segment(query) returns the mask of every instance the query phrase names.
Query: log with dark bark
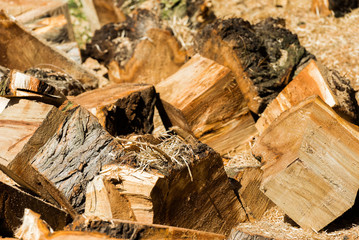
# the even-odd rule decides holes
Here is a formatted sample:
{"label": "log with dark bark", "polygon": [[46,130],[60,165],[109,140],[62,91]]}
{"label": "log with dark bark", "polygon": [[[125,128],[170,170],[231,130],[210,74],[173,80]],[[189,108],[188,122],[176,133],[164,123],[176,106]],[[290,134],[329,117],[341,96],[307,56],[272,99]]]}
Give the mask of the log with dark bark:
{"label": "log with dark bark", "polygon": [[[45,67],[57,71],[64,72],[70,75],[75,79],[79,80],[83,84],[85,88],[92,88],[98,86],[98,77],[93,73],[85,69],[80,65],[70,59],[62,53],[56,50],[47,43],[34,36],[23,28],[14,20],[10,18],[2,11],[0,13],[0,36],[1,34],[0,43],[0,64],[11,69],[17,69],[23,71],[32,67]],[[25,47],[18,47],[20,46],[27,46]]]}
{"label": "log with dark bark", "polygon": [[195,137],[212,147],[217,151],[222,154],[226,153],[237,148],[242,148],[256,133],[253,119],[246,105],[246,102],[230,69],[199,55],[195,55],[177,72],[155,86],[161,98],[175,107],[182,111],[185,118]]}
{"label": "log with dark bark", "polygon": [[260,136],[255,144],[253,152],[263,163],[263,179],[261,185],[261,189],[264,193],[268,197],[292,219],[303,228],[319,231],[353,206],[359,186],[358,162],[359,150],[359,128],[346,121],[319,98],[310,98],[293,107],[280,115]]}
{"label": "log with dark bark", "polygon": [[336,17],[340,17],[354,9],[358,8],[359,6],[359,1],[357,0],[312,0],[312,3],[311,10],[316,13],[325,16],[327,16],[331,14],[333,11]]}
{"label": "log with dark bark", "polygon": [[284,28],[284,20],[270,18],[255,25],[252,25],[248,22],[239,18],[232,18],[225,20],[219,20],[212,24],[205,27],[196,37],[195,45],[198,52],[205,57],[212,59],[221,64],[230,68],[233,72],[240,88],[245,97],[248,102],[248,107],[255,113],[261,113],[269,102],[282,90],[291,79],[294,72],[303,59],[311,55],[300,44],[297,36]]}
{"label": "log with dark bark", "polygon": [[[37,78],[30,75],[24,74],[15,70],[11,71],[6,73],[0,80],[0,96],[9,98],[20,99],[27,99],[34,100],[56,106],[61,106],[66,99],[63,93],[57,89],[58,83],[53,85],[53,82],[45,80],[40,80]],[[51,86],[47,83],[51,82]],[[56,87],[52,86],[55,85]]]}
{"label": "log with dark bark", "polygon": [[85,108],[96,116],[101,124],[112,136],[125,135],[132,133],[142,134],[151,133],[153,129],[153,120],[154,108],[156,100],[156,94],[153,86],[144,84],[131,84],[126,83],[122,84],[117,84],[108,86],[104,88],[89,91],[71,99]]}
{"label": "log with dark bark", "polygon": [[25,208],[28,208],[39,213],[46,222],[55,230],[60,230],[64,228],[70,220],[69,215],[64,211],[50,204],[45,202],[39,198],[33,196],[21,190],[20,188],[6,184],[0,181],[0,236],[5,237],[9,237],[14,235],[14,230],[18,228],[21,224],[21,220],[23,216]]}
{"label": "log with dark bark", "polygon": [[162,80],[177,71],[184,62],[186,57],[186,53],[181,47],[177,40],[169,31],[162,29],[162,25],[158,17],[147,10],[141,9],[135,11],[132,17],[121,23],[111,23],[104,26],[99,30],[96,31],[90,43],[86,45],[86,49],[83,54],[84,58],[91,57],[108,66],[109,70],[109,78],[114,82],[138,82],[154,84]]}
{"label": "log with dark bark", "polygon": [[1,154],[1,169],[16,181],[54,204],[58,204],[74,215],[73,207],[78,212],[82,212],[84,208],[86,186],[100,171],[103,164],[111,162],[121,154],[120,147],[102,127],[94,116],[85,109],[70,102],[66,102],[58,109],[49,105],[38,103],[32,101],[12,99],[7,108],[1,113],[2,131],[8,134],[2,135],[1,142],[2,149]]}
{"label": "log with dark bark", "polygon": [[65,73],[56,72],[50,69],[45,69],[47,68],[42,69],[38,68],[31,68],[27,70],[24,73],[35,77],[41,81],[42,81],[56,88],[56,90],[62,93],[63,95],[68,96],[75,96],[85,92],[85,90],[83,86],[78,80],[74,79],[69,75]]}
{"label": "log with dark bark", "polygon": [[313,95],[317,95],[339,114],[346,119],[354,123],[358,123],[359,119],[359,109],[358,104],[355,98],[355,91],[351,86],[349,80],[342,77],[336,71],[330,70],[318,62],[312,60],[281,92],[268,106],[256,123],[257,130],[261,133],[283,112],[307,98]]}
{"label": "log with dark bark", "polygon": [[[151,143],[138,139],[120,139],[125,151],[130,151],[118,160],[120,164],[112,164],[104,166],[101,174],[105,181],[112,183],[129,202],[137,221],[142,222],[168,225],[218,233],[228,233],[234,225],[247,220],[247,216],[241,204],[231,187],[223,166],[223,163],[219,155],[206,145],[199,143],[188,145],[177,137],[173,137],[161,140],[152,138]],[[129,204],[125,203],[124,208],[119,207],[117,202],[117,211],[125,210]],[[197,221],[189,220],[190,216]],[[168,151],[172,152],[172,156]]]}
{"label": "log with dark bark", "polygon": [[133,54],[135,48],[141,38],[145,37],[148,30],[152,28],[161,28],[160,19],[150,11],[142,9],[139,9],[134,12],[132,17],[127,19],[125,22],[115,23],[110,23],[105,25],[100,29],[95,31],[94,35],[91,40],[91,42],[86,44],[86,48],[82,54],[84,59],[91,57],[106,65],[108,65],[112,60],[116,60],[120,67],[124,67]]}
{"label": "log with dark bark", "polygon": [[209,239],[218,240],[224,240],[225,236],[223,235],[205,232],[182,228],[168,226],[155,224],[147,224],[129,221],[119,220],[104,221],[96,220],[92,220],[92,221],[76,223],[76,222],[65,228],[73,231],[78,231],[95,232],[104,233],[111,237],[115,238],[128,239],[166,239],[170,240],[181,239],[192,239],[205,240]]}

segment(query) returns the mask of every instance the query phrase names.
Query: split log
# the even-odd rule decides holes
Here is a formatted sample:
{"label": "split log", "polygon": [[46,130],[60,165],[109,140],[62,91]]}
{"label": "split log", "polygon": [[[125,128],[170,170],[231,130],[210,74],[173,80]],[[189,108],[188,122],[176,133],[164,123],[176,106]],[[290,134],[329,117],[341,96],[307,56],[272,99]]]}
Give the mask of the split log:
{"label": "split log", "polygon": [[268,106],[256,123],[256,127],[261,134],[281,113],[299,103],[308,97],[313,95],[317,95],[327,104],[339,113],[344,118],[353,122],[357,123],[359,119],[358,110],[359,109],[358,104],[355,98],[355,92],[351,86],[349,81],[339,76],[339,75],[336,71],[332,71],[327,69],[319,63],[312,60],[281,92]]}
{"label": "split log", "polygon": [[247,215],[251,222],[253,221],[260,220],[263,216],[265,212],[269,209],[274,206],[273,202],[266,196],[260,191],[260,184],[262,180],[263,175],[263,171],[258,167],[250,167],[246,168],[242,168],[232,180],[232,186],[234,186],[237,192],[242,204],[245,209]]}
{"label": "split log", "polygon": [[132,18],[128,18],[125,22],[108,24],[96,31],[90,43],[86,44],[86,49],[83,54],[84,58],[91,57],[108,66],[110,80],[117,83],[128,82],[136,82],[154,84],[159,82],[177,71],[186,59],[186,51],[182,50],[180,45],[177,40],[169,31],[162,29],[163,27],[158,16],[147,10],[141,9],[134,12]]}
{"label": "split log", "polygon": [[16,229],[15,236],[23,240],[70,240],[74,239],[81,240],[114,240],[113,238],[109,238],[107,235],[98,233],[91,233],[68,231],[58,231],[53,233],[53,231],[49,225],[45,221],[41,219],[39,214],[29,209],[25,209],[24,213],[24,217],[22,219],[23,222],[19,229]]}
{"label": "split log", "polygon": [[233,75],[229,68],[222,66],[211,60],[196,54],[192,59],[185,64],[180,70],[165,80],[156,85],[156,88],[159,93],[161,98],[175,107],[182,111],[185,118],[195,137],[212,147],[217,151],[222,154],[234,149],[243,147],[256,133],[255,124],[241,92]]}
{"label": "split log", "polygon": [[2,132],[8,133],[1,136],[1,169],[16,181],[54,204],[58,204],[63,207],[74,216],[73,208],[80,212],[84,209],[86,185],[100,172],[102,165],[110,162],[117,158],[120,153],[118,144],[114,143],[113,139],[100,125],[95,117],[86,110],[69,102],[65,102],[59,109],[49,105],[26,100],[11,99],[7,107],[0,115]]}
{"label": "split log", "polygon": [[109,23],[113,23],[122,22],[126,20],[126,16],[122,12],[120,9],[119,1],[111,0],[81,0],[85,14],[90,23],[92,33],[96,30]]}
{"label": "split log", "polygon": [[[0,13],[0,50],[1,48],[0,64],[11,69],[25,70],[34,67],[44,67],[59,71],[64,72],[70,75],[84,84],[85,88],[92,88],[98,86],[98,77],[93,73],[85,69],[80,65],[68,58],[63,54],[52,47],[45,42],[39,39],[28,32],[15,21],[11,19],[2,11]],[[27,46],[25,49],[18,46]]]}
{"label": "split log", "polygon": [[175,72],[184,64],[186,57],[186,52],[182,50],[177,40],[169,31],[158,29],[150,29],[147,33],[146,38],[138,43],[134,51],[132,56],[122,68],[117,61],[112,61],[109,66],[109,77],[111,81],[119,83],[122,82],[144,82],[150,84],[155,84],[160,82]]}
{"label": "split log", "polygon": [[205,232],[182,228],[168,226],[155,224],[148,224],[129,221],[117,220],[105,221],[93,220],[86,223],[85,222],[77,223],[76,222],[68,226],[67,229],[74,231],[80,231],[95,232],[104,233],[114,238],[129,239],[166,239],[170,240],[181,239],[190,239],[205,240],[209,239],[218,240],[224,240],[226,236],[222,235],[213,233]]}
{"label": "split log", "polygon": [[132,209],[128,199],[119,192],[115,187],[115,185],[108,181],[104,181],[103,176],[97,176],[87,185],[86,196],[85,213],[84,213],[86,217],[98,217],[101,219],[112,219],[131,220],[136,221],[135,215]]}
{"label": "split log", "polygon": [[[283,20],[270,18],[255,25],[251,25],[248,21],[238,18],[224,20],[219,20],[212,24],[207,26],[196,36],[195,45],[196,50],[203,56],[211,59],[231,69],[236,78],[239,87],[248,103],[249,109],[257,114],[263,112],[266,106],[286,85],[291,79],[292,75],[302,60],[310,56],[300,44],[297,36],[281,26],[285,24]],[[283,39],[279,43],[278,39]]]}
{"label": "split log", "polygon": [[358,161],[359,151],[359,128],[347,122],[339,116],[319,98],[310,98],[283,113],[264,131],[255,144],[253,154],[262,160],[264,173],[261,188],[265,195],[270,199],[301,227],[318,231],[340,216],[347,210],[353,206],[359,187]]}
{"label": "split log", "polygon": [[[175,136],[155,144],[160,139],[151,139],[153,143],[143,142],[139,140],[120,139],[125,151],[132,151],[118,159],[123,164],[111,164],[103,167],[102,175],[106,181],[112,182],[121,194],[127,198],[137,221],[142,222],[168,225],[224,234],[229,232],[234,225],[247,220],[245,212],[230,186],[227,176],[224,170],[223,163],[218,153],[216,153],[206,145],[199,143],[195,145],[188,145]],[[176,154],[172,157],[169,151]],[[189,216],[197,221],[189,220]]]}
{"label": "split log", "polygon": [[43,68],[45,69],[35,68],[30,68],[24,72],[25,74],[33,76],[39,80],[41,82],[43,82],[55,88],[57,93],[55,94],[62,94],[66,96],[75,96],[85,92],[85,90],[82,84],[77,80],[72,78],[70,75],[63,73],[52,71],[54,70]]}
{"label": "split log", "polygon": [[[0,79],[0,96],[9,98],[26,99],[34,100],[56,106],[61,106],[64,101],[67,100],[63,93],[53,86],[48,84],[48,82],[54,83],[47,80],[40,80],[30,75],[24,74],[16,70],[12,70]],[[57,82],[53,85],[62,85]]]}
{"label": "split log", "polygon": [[142,84],[129,84],[125,83],[123,84],[110,85],[106,87],[86,92],[76,97],[71,99],[82,106],[95,115],[102,126],[113,136],[124,135],[132,133],[142,134],[151,133],[153,129],[153,118],[156,95],[154,87],[150,85]]}
{"label": "split log", "polygon": [[45,202],[38,198],[26,193],[15,186],[11,186],[0,181],[0,235],[4,237],[7,236],[13,236],[15,230],[21,225],[21,221],[25,208],[28,208],[39,213],[42,217],[53,229],[58,230],[63,229],[70,219],[67,213],[61,210],[50,204]]}

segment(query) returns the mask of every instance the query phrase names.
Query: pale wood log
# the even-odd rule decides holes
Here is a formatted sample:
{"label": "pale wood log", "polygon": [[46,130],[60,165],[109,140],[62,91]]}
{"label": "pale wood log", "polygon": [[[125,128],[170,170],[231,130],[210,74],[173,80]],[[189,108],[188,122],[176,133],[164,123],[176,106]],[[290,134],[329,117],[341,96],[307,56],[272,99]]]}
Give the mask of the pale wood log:
{"label": "pale wood log", "polygon": [[335,112],[319,98],[310,98],[295,106],[283,113],[264,131],[255,144],[253,154],[262,159],[264,172],[261,186],[261,190],[292,219],[303,228],[311,229],[318,231],[340,216],[347,210],[353,206],[359,187],[358,161],[359,151],[359,129],[338,116]]}
{"label": "pale wood log", "polygon": [[203,57],[197,54],[178,71],[174,74],[156,85],[156,88],[159,93],[161,98],[175,107],[182,111],[185,118],[195,137],[212,147],[221,154],[225,153],[236,148],[240,148],[252,138],[256,133],[254,122],[249,110],[246,106],[246,102],[238,86],[236,81],[229,68],[222,66],[211,60]]}
{"label": "pale wood log", "polygon": [[317,95],[327,104],[334,109],[343,117],[354,122],[358,122],[358,116],[357,112],[358,106],[354,95],[354,91],[350,86],[349,82],[347,83],[343,82],[339,77],[334,83],[332,74],[326,68],[316,61],[312,60],[281,92],[268,106],[256,123],[256,127],[260,134],[283,112],[307,98],[313,95]]}
{"label": "pale wood log", "polygon": [[50,204],[21,190],[17,187],[6,184],[0,181],[0,223],[0,230],[1,236],[13,236],[14,230],[18,228],[21,224],[21,220],[23,216],[25,208],[28,208],[39,213],[46,222],[55,230],[61,230],[66,226],[70,219],[69,215],[65,211],[61,210]]}
{"label": "pale wood log", "polygon": [[[2,10],[0,13],[0,47],[1,51],[0,64],[11,69],[25,70],[32,67],[44,67],[52,69],[56,71],[64,72],[83,83],[85,87],[90,88],[96,87],[98,84],[98,77],[90,71],[85,69],[80,65],[68,58],[62,53],[58,51],[43,41],[34,36],[28,32],[15,21],[7,16]],[[18,47],[26,45],[26,48]]]}
{"label": "pale wood log", "polygon": [[76,222],[68,226],[67,229],[78,231],[98,232],[107,234],[111,237],[115,238],[132,239],[167,239],[171,240],[180,239],[190,239],[205,240],[209,239],[218,240],[223,240],[227,238],[224,235],[207,232],[199,231],[183,228],[162,225],[156,224],[150,224],[138,222],[119,220],[103,221],[93,220],[86,223],[84,222],[76,223]]}
{"label": "pale wood log", "polygon": [[[195,154],[188,163],[188,168],[185,164],[181,165],[177,165],[161,150],[153,144],[134,142],[124,149],[134,149],[140,146],[144,149],[148,148],[153,149],[155,155],[168,161],[165,165],[158,169],[154,166],[146,170],[140,171],[134,162],[140,161],[130,156],[119,159],[127,165],[111,165],[105,166],[102,173],[107,180],[116,179],[120,179],[116,185],[118,189],[129,201],[137,220],[142,222],[162,224],[218,233],[229,233],[230,229],[239,222],[243,222],[247,220],[246,214],[230,185],[221,160],[220,156],[207,146],[203,144],[199,144],[186,147],[192,147]],[[188,220],[189,216],[197,221]],[[126,141],[131,142],[131,140],[122,141],[124,145]],[[181,152],[177,154],[185,154]]]}
{"label": "pale wood log", "polygon": [[155,84],[160,82],[175,72],[184,64],[186,57],[186,52],[182,50],[176,39],[169,31],[158,29],[151,29],[147,31],[145,39],[140,41],[137,45],[132,56],[128,61],[123,68],[119,66],[118,62],[112,61],[109,65],[109,76],[110,80],[117,83],[126,82],[133,82]]}
{"label": "pale wood log", "polygon": [[86,217],[98,217],[101,219],[117,219],[137,221],[134,214],[128,199],[116,189],[114,184],[108,181],[104,181],[103,176],[97,176],[87,185],[86,198],[85,213]]}
{"label": "pale wood log", "polygon": [[235,185],[238,185],[238,195],[250,221],[260,220],[263,216],[266,211],[272,207],[276,205],[266,196],[260,191],[260,184],[262,180],[263,176],[263,171],[258,167],[249,167],[247,168],[242,168],[233,179],[236,180]]}
{"label": "pale wood log", "polygon": [[156,93],[153,86],[145,84],[138,84],[125,83],[121,84],[115,84],[102,88],[86,92],[71,99],[85,108],[95,115],[100,123],[112,136],[125,135],[132,133],[142,134],[151,133],[153,129],[153,117],[156,98]]}
{"label": "pale wood log", "polygon": [[[211,59],[231,69],[237,81],[238,85],[246,100],[251,111],[257,114],[261,113],[267,105],[291,79],[292,74],[303,57],[309,56],[304,48],[300,46],[298,38],[293,34],[280,26],[280,21],[271,19],[263,21],[255,25],[251,25],[248,21],[238,18],[223,20],[219,20],[208,26],[198,33],[195,39],[195,50],[203,56]],[[276,44],[270,45],[269,42],[276,42],[278,38],[286,39],[286,44]],[[278,52],[277,56],[273,51]]]}
{"label": "pale wood log", "polygon": [[41,215],[35,212],[30,209],[25,209],[23,218],[22,219],[22,224],[15,232],[15,236],[23,240],[61,240],[69,240],[73,239],[84,240],[115,240],[111,238],[104,234],[98,233],[91,233],[68,231],[58,231],[53,233],[51,228],[46,221],[42,220]]}

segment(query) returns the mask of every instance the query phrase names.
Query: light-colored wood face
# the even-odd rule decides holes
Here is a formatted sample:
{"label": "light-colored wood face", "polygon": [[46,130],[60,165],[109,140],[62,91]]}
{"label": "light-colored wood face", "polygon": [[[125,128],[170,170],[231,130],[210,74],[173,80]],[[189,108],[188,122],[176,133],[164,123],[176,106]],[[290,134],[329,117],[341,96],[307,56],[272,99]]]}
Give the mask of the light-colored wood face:
{"label": "light-colored wood face", "polygon": [[359,186],[359,132],[357,127],[344,120],[318,97],[308,99],[286,111],[269,126],[258,139],[253,150],[254,154],[262,157],[264,174],[261,189],[267,196],[301,227],[318,231],[340,216],[353,205]]}
{"label": "light-colored wood face", "polygon": [[[39,0],[35,1],[31,0],[0,0],[0,9],[4,9],[10,14],[14,16],[17,16],[28,11],[33,10],[37,8],[46,6],[52,4],[53,0],[49,1],[50,0]],[[57,3],[61,1],[57,0]]]}
{"label": "light-colored wood face", "polygon": [[21,150],[41,124],[51,110],[53,106],[45,104],[27,100],[18,100],[14,99],[9,102],[8,106],[0,115],[0,144],[1,148],[0,155],[0,164],[7,166],[14,159],[17,154]]}
{"label": "light-colored wood face", "polygon": [[338,102],[329,85],[327,81],[319,69],[316,62],[313,59],[278,95],[267,107],[258,120],[256,124],[256,127],[261,134],[282,112],[283,112],[294,106],[310,96],[315,95],[319,96],[321,99],[331,107],[338,105]]}
{"label": "light-colored wood face", "polygon": [[160,94],[160,98],[171,104],[182,111],[187,122],[195,136],[201,141],[209,145],[221,153],[225,153],[249,141],[252,136],[256,134],[256,130],[254,126],[254,120],[250,114],[243,96],[235,79],[230,69],[202,56],[197,54],[174,74],[156,85],[156,89]]}

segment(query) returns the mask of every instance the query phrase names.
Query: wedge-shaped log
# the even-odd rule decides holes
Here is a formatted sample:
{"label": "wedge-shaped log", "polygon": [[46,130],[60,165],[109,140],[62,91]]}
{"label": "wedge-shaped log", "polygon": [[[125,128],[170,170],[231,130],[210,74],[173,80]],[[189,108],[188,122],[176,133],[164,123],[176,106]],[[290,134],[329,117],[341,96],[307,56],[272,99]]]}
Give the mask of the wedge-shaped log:
{"label": "wedge-shaped log", "polygon": [[[266,106],[284,87],[291,79],[292,74],[300,63],[302,58],[308,56],[307,52],[299,43],[297,36],[281,26],[285,25],[279,20],[275,20],[270,18],[255,25],[252,25],[248,22],[240,18],[230,18],[232,19],[219,20],[212,24],[207,26],[196,36],[195,45],[196,50],[203,56],[211,59],[231,69],[236,78],[239,87],[248,103],[249,109],[257,114],[262,112]],[[283,39],[279,43],[278,39]]]}
{"label": "wedge-shaped log", "polygon": [[[246,213],[231,187],[223,166],[220,155],[207,146],[198,142],[194,145],[188,145],[173,137],[157,144],[120,139],[127,150],[136,150],[138,155],[131,153],[122,156],[119,160],[122,164],[105,165],[101,174],[107,182],[112,182],[118,190],[129,202],[137,221],[142,222],[168,225],[218,233],[228,233],[234,225],[247,220]],[[177,154],[172,157],[165,152],[167,148]],[[127,202],[123,208],[118,207],[117,210],[126,210]],[[195,221],[190,220],[189,216],[197,220]]]}
{"label": "wedge-shaped log", "polygon": [[132,133],[142,134],[151,133],[153,129],[153,117],[156,98],[156,93],[153,86],[144,84],[138,84],[125,83],[121,84],[117,84],[86,92],[70,99],[84,107],[96,116],[103,127],[114,136],[125,135]]}
{"label": "wedge-shaped log", "polygon": [[28,208],[39,213],[46,222],[55,230],[60,230],[64,228],[67,224],[70,219],[68,214],[64,211],[50,204],[45,202],[39,198],[33,196],[21,190],[17,187],[6,184],[0,181],[0,223],[0,232],[2,237],[9,236],[13,236],[14,230],[18,228],[21,224],[21,219],[22,219],[25,208]]}
{"label": "wedge-shaped log", "polygon": [[73,207],[80,213],[84,208],[86,186],[99,172],[103,164],[113,161],[120,154],[119,147],[110,134],[104,130],[95,117],[84,108],[67,101],[59,109],[53,106],[26,100],[11,99],[7,108],[0,114],[1,133],[1,169],[20,184],[28,188],[54,204],[58,204],[74,215]]}
{"label": "wedge-shaped log", "polygon": [[358,105],[355,99],[355,93],[351,86],[349,81],[341,77],[334,71],[327,69],[319,63],[313,60],[311,60],[309,64],[289,83],[267,107],[256,123],[256,127],[261,134],[270,124],[275,119],[283,112],[307,98],[313,95],[319,96],[324,102],[337,111],[340,115],[353,122],[357,122],[359,118],[358,115]]}
{"label": "wedge-shaped log", "polygon": [[262,192],[267,196],[301,227],[318,231],[340,216],[347,210],[353,206],[359,187],[359,132],[357,127],[344,120],[319,98],[310,98],[283,113],[264,131],[255,144],[253,153],[262,160],[264,173],[261,188]]}
{"label": "wedge-shaped log", "polygon": [[203,57],[197,54],[189,61],[177,72],[163,81],[156,85],[156,89],[160,94],[160,98],[182,111],[184,116],[194,135],[201,141],[212,147],[217,151],[222,154],[234,149],[242,147],[246,143],[257,133],[254,125],[254,121],[246,105],[246,102],[232,73],[229,68],[222,66],[211,60]]}
{"label": "wedge-shaped log", "polygon": [[264,213],[269,209],[274,206],[273,202],[266,196],[260,191],[260,184],[262,180],[263,175],[263,171],[258,167],[249,167],[247,168],[242,168],[232,180],[232,186],[235,187],[242,204],[250,221],[254,221],[259,220],[263,217]]}
{"label": "wedge-shaped log", "polygon": [[103,233],[113,238],[130,239],[166,239],[170,240],[181,239],[190,239],[205,240],[209,239],[218,240],[224,240],[225,236],[223,235],[189,229],[168,226],[155,224],[149,224],[134,222],[133,221],[115,220],[102,221],[96,220],[91,220],[87,222],[74,223],[65,228],[74,231],[82,231]]}
{"label": "wedge-shaped log", "polygon": [[177,40],[169,31],[158,29],[151,29],[147,31],[146,38],[138,43],[134,51],[132,56],[128,61],[124,67],[120,67],[117,61],[112,61],[109,66],[109,78],[114,82],[120,83],[121,82],[133,82],[155,84],[163,80],[178,70],[184,63],[186,59],[186,52],[182,50]]}
{"label": "wedge-shaped log", "polygon": [[[87,70],[52,47],[44,41],[37,38],[23,28],[14,20],[10,18],[2,11],[0,11],[0,56],[0,64],[11,69],[17,69],[23,71],[32,67],[43,67],[50,68],[56,71],[60,71],[68,74],[83,83],[86,88],[92,88],[98,86],[98,77],[93,73]],[[25,48],[18,46],[26,46]]]}
{"label": "wedge-shaped log", "polygon": [[22,224],[15,232],[15,236],[17,239],[28,240],[40,239],[43,240],[70,240],[74,239],[81,240],[116,240],[113,238],[111,238],[104,234],[98,233],[94,233],[75,231],[59,231],[53,232],[53,231],[46,221],[43,220],[41,215],[35,212],[30,209],[25,209],[22,220]]}

